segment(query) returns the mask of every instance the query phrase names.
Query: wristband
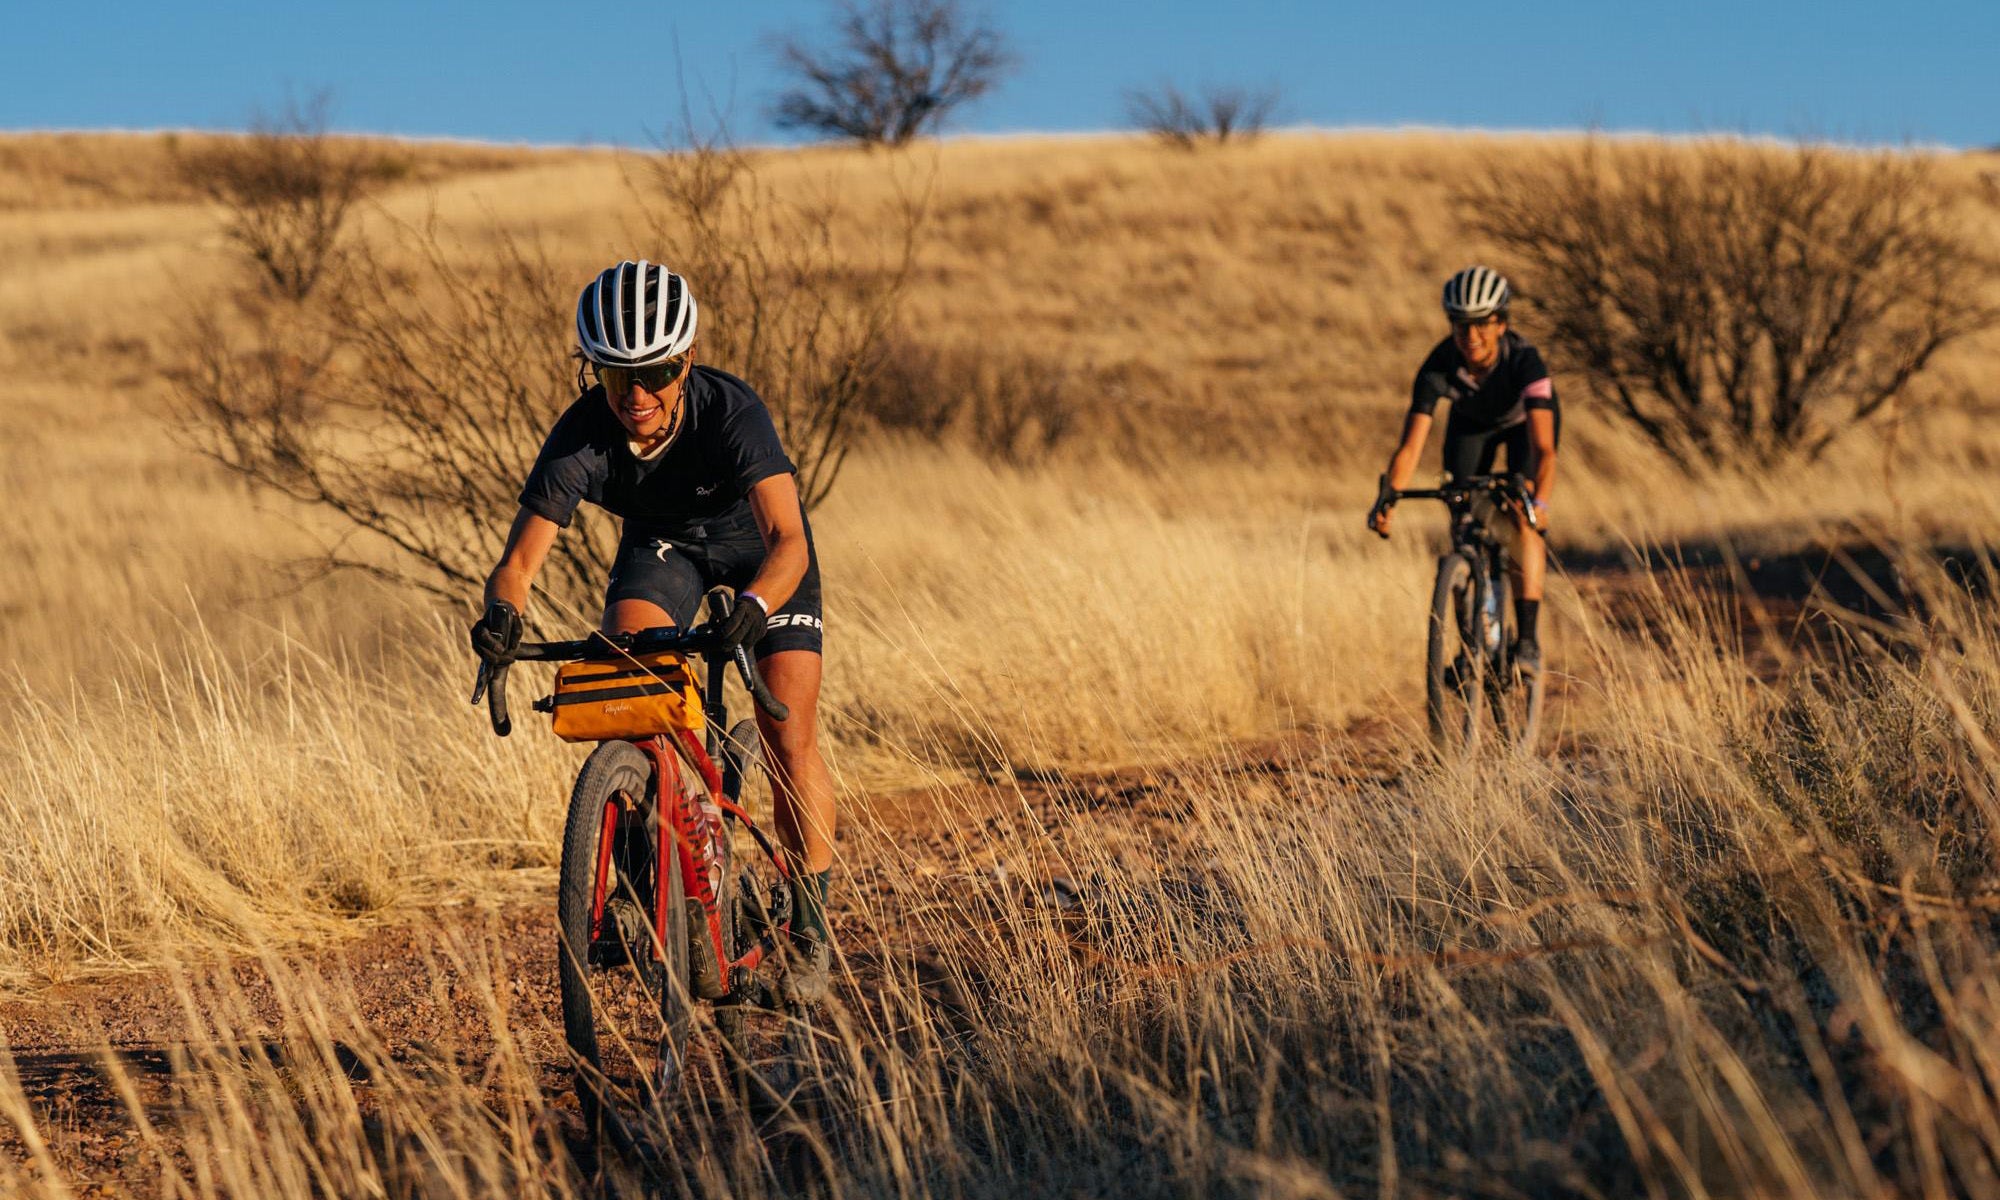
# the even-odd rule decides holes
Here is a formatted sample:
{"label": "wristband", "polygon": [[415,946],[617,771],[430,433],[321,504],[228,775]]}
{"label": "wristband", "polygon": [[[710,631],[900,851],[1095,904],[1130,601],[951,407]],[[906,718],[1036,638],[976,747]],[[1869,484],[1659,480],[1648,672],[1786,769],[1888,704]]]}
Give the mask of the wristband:
{"label": "wristband", "polygon": [[739,602],[745,600],[754,601],[768,619],[770,610],[768,603],[756,593],[746,590],[738,593]]}

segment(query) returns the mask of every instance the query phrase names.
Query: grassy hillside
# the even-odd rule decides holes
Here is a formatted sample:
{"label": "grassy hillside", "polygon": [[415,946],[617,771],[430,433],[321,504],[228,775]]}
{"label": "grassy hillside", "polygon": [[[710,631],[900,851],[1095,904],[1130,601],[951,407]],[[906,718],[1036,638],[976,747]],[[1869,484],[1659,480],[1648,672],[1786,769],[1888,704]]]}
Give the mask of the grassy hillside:
{"label": "grassy hillside", "polygon": [[[1422,751],[1418,664],[1439,521],[1410,512],[1386,545],[1360,526],[1417,362],[1438,336],[1438,282],[1490,250],[1465,234],[1455,185],[1497,160],[1531,163],[1565,149],[1559,138],[1287,135],[1191,156],[1125,138],[960,142],[891,155],[825,149],[764,156],[757,168],[779,196],[838,200],[831,259],[872,272],[899,203],[927,205],[899,336],[1007,371],[1058,373],[1073,432],[1050,452],[1007,463],[962,440],[870,436],[814,520],[829,587],[827,729],[851,834],[839,868],[847,953],[870,974],[838,1025],[850,1124],[827,1133],[823,1168],[850,1191],[977,1195],[1112,1187],[1155,1194],[1887,1194],[1979,1189],[1993,1155],[1990,889],[2000,672],[1990,594],[1935,565],[1939,546],[1974,564],[2000,528],[1993,333],[1953,348],[1903,411],[1808,465],[1721,472],[1676,467],[1566,383],[1550,756],[1461,772]],[[218,217],[176,183],[162,138],[0,138],[0,484],[14,511],[0,531],[0,687],[0,981],[22,989],[108,967],[331,935],[549,866],[576,751],[533,727],[500,744],[469,705],[464,617],[364,576],[300,576],[287,565],[353,542],[338,521],[251,490],[187,448],[169,384],[192,311],[250,320]],[[485,1164],[463,1194],[581,1191],[576,1165],[537,1139],[562,1118],[509,1044],[475,1087],[434,1089],[347,1013],[313,1004],[284,1082],[210,1062],[183,1110],[213,1116],[189,1152],[226,1160],[260,1138],[274,1175],[368,1191],[384,1172],[330,1046],[376,1056],[376,1108]],[[645,254],[662,206],[643,157],[422,146],[374,147],[400,164],[359,221],[376,245],[427,228],[445,259],[477,266],[510,237],[580,282],[609,259]],[[687,1186],[758,1194],[781,1187],[733,1109]],[[1941,185],[2000,251],[1978,162],[1951,159]],[[1033,898],[1057,876],[1082,886],[1085,908],[1054,913]],[[31,1128],[28,1103],[0,1072],[0,1112]],[[319,1127],[281,1117],[306,1077]],[[252,1178],[183,1194],[273,1194]]]}
{"label": "grassy hillside", "polygon": [[[1564,149],[1559,139],[1363,135],[1285,136],[1193,156],[1121,138],[956,143],[888,156],[826,149],[766,156],[757,167],[778,196],[837,202],[836,251],[864,264],[898,204],[919,197],[930,212],[911,275],[904,336],[1023,371],[1062,370],[1077,433],[1037,466],[992,465],[963,446],[869,441],[816,521],[833,591],[829,728],[849,783],[904,781],[993,762],[1119,763],[1243,735],[1411,712],[1428,550],[1416,535],[1379,545],[1357,520],[1392,437],[1414,363],[1437,337],[1436,280],[1487,251],[1460,231],[1453,187],[1497,159],[1529,161]],[[212,212],[177,183],[167,137],[0,138],[11,190],[0,221],[0,471],[21,517],[0,530],[0,549],[17,568],[0,577],[1,642],[26,703],[14,711],[75,747],[67,757],[15,740],[19,763],[45,797],[82,789],[120,729],[152,730],[164,758],[196,733],[179,713],[209,712],[244,748],[184,777],[129,779],[171,806],[190,793],[230,810],[273,802],[259,754],[271,753],[268,696],[325,707],[314,731],[351,737],[369,772],[435,778],[464,818],[465,777],[426,765],[435,749],[517,763],[554,795],[568,760],[551,745],[486,747],[460,691],[457,621],[361,577],[303,578],[288,565],[349,541],[348,528],[234,482],[173,433],[173,369],[191,310],[228,306],[244,275]],[[1991,528],[1992,401],[1971,384],[2000,342],[1958,347],[1923,385],[1946,401],[1886,429],[1857,435],[1816,468],[1695,478],[1616,426],[1571,386],[1558,546],[1585,553],[1662,541],[1732,537],[1754,555],[1855,528],[1959,540]],[[660,204],[650,162],[639,156],[370,143],[364,152],[401,165],[361,218],[364,238],[427,225],[459,262],[479,264],[501,235],[525,239],[579,280],[614,256],[643,253]],[[286,808],[338,808],[354,790],[349,770],[308,772]],[[341,687],[292,695],[294,654],[334,664]],[[311,834],[297,852],[316,862],[383,862],[374,851],[323,846]],[[390,808],[382,818],[412,845],[435,837],[432,821]],[[1977,170],[1947,161],[1944,178],[1977,204]],[[51,819],[17,801],[14,820]]]}

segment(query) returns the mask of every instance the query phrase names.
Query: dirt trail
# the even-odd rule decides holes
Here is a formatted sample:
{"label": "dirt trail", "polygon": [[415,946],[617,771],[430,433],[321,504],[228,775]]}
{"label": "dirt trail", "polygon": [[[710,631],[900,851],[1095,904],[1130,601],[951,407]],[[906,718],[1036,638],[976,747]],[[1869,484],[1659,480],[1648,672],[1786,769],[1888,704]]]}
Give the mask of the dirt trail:
{"label": "dirt trail", "polygon": [[[116,1055],[149,1111],[172,1112],[176,1051],[193,1023],[218,1019],[212,997],[230,996],[226,1018],[250,1041],[276,1038],[288,1021],[285,985],[264,961],[248,959],[187,972],[138,973],[55,987],[0,1002],[0,1026],[40,1129],[65,1174],[80,1187],[147,1194],[158,1188],[158,1166],[146,1155],[124,1105],[101,1067],[106,1050]],[[274,966],[287,977],[326,980],[329,992],[347,998],[394,1061],[427,1060],[442,1047],[473,1076],[492,1043],[480,988],[497,985],[509,1032],[536,1063],[542,1092],[573,1112],[567,1052],[562,1042],[553,908],[554,872],[541,867],[499,902],[458,904],[378,927],[340,944],[286,956]],[[1186,791],[1165,771],[1132,769],[1085,773],[1023,769],[1016,777],[950,787],[948,814],[930,788],[870,796],[867,815],[843,828],[841,848],[851,876],[834,927],[843,945],[886,948],[883,931],[858,928],[854,908],[892,914],[909,901],[897,882],[911,861],[920,871],[1008,877],[1008,839],[981,835],[1027,811],[1111,846],[1180,836]],[[1201,768],[1205,774],[1267,779],[1302,769],[1326,749],[1321,738],[1301,736],[1239,749]],[[1368,761],[1354,771],[1372,775],[1396,770],[1389,728],[1374,721],[1331,736]],[[0,1120],[0,1154],[24,1155],[17,1132]],[[1013,881],[1025,904],[1049,881],[1020,877]],[[847,966],[862,983],[874,967],[865,956],[853,956]],[[912,955],[923,975],[927,947],[904,944],[892,951]]]}

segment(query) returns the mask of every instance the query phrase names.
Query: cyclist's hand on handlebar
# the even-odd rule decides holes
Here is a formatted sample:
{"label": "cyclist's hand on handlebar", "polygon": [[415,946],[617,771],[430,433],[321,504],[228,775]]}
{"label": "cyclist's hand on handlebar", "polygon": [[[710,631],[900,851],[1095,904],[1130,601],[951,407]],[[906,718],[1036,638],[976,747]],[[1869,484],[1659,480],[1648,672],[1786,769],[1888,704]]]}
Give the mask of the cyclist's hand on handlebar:
{"label": "cyclist's hand on handlebar", "polygon": [[524,628],[521,616],[511,603],[497,599],[490,603],[484,613],[470,629],[470,640],[473,651],[482,661],[490,664],[509,661],[521,642]]}
{"label": "cyclist's hand on handlebar", "polygon": [[1389,475],[1385,473],[1378,477],[1378,494],[1368,515],[1367,522],[1369,528],[1385,539],[1390,537],[1391,514],[1397,497],[1397,491],[1391,486]]}
{"label": "cyclist's hand on handlebar", "polygon": [[717,623],[717,630],[727,648],[752,647],[766,632],[768,617],[759,599],[753,596],[739,596],[727,617]]}
{"label": "cyclist's hand on handlebar", "polygon": [[1528,504],[1527,512],[1531,526],[1538,532],[1546,534],[1550,522],[1549,507],[1548,502],[1530,497]]}
{"label": "cyclist's hand on handlebar", "polygon": [[1390,524],[1393,510],[1391,506],[1379,504],[1369,512],[1367,523],[1370,529],[1385,539],[1390,537]]}

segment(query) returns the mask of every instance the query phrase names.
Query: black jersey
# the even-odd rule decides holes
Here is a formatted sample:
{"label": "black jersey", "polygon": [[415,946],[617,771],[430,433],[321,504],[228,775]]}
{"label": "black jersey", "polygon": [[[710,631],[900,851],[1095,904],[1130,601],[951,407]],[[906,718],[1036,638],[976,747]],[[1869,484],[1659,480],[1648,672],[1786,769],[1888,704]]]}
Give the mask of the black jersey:
{"label": "black jersey", "polygon": [[1453,339],[1447,335],[1431,352],[1418,371],[1412,389],[1410,412],[1431,415],[1440,400],[1451,403],[1450,426],[1467,431],[1490,431],[1525,422],[1529,410],[1558,408],[1554,385],[1538,350],[1511,330],[1500,339],[1498,360],[1483,381],[1475,382]]}
{"label": "black jersey", "polygon": [[764,479],[796,470],[784,451],[768,409],[750,387],[732,375],[703,365],[692,368],[685,386],[683,426],[658,458],[643,461],[631,451],[627,432],[611,410],[600,385],[585,391],[564,413],[549,434],[520,496],[522,506],[562,526],[568,526],[579,503],[587,500],[626,520],[625,536],[712,536],[755,525],[748,501],[749,489]]}

